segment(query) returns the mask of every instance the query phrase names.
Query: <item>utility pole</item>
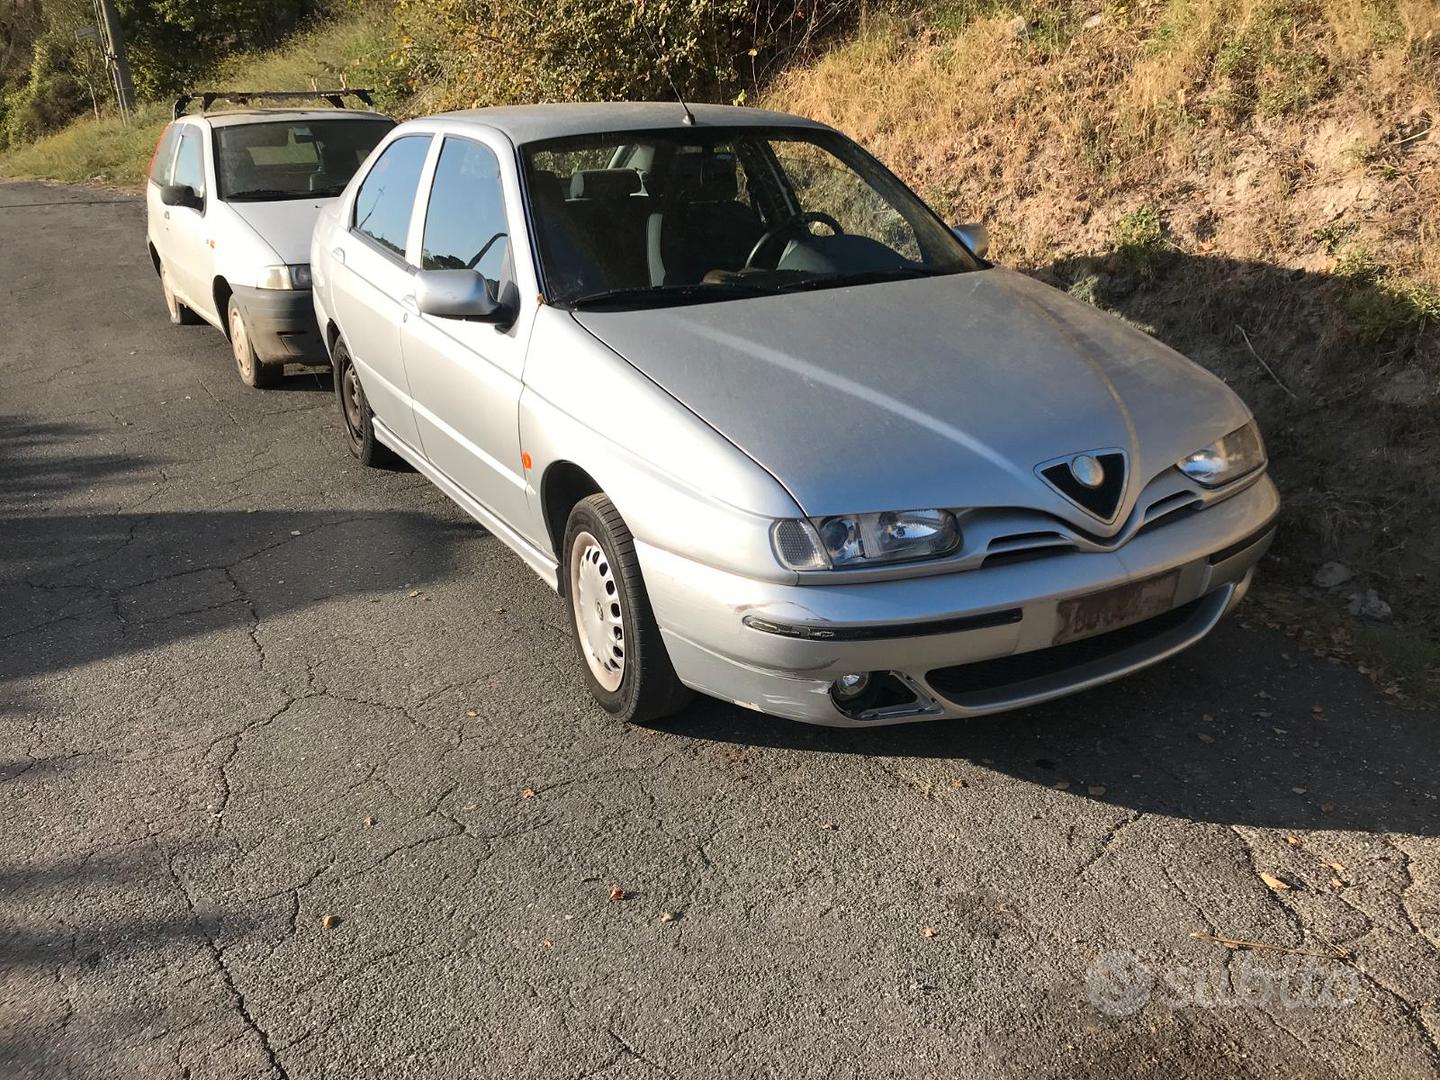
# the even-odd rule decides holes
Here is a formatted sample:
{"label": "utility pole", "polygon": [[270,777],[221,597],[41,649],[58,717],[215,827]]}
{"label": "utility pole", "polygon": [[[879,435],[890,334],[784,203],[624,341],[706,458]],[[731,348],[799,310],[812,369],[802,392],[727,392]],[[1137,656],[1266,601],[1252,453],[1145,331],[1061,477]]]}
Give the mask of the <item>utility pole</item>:
{"label": "utility pole", "polygon": [[136,105],[135,94],[120,19],[113,0],[94,0],[97,11],[97,24],[101,34],[103,47],[122,120],[128,123]]}

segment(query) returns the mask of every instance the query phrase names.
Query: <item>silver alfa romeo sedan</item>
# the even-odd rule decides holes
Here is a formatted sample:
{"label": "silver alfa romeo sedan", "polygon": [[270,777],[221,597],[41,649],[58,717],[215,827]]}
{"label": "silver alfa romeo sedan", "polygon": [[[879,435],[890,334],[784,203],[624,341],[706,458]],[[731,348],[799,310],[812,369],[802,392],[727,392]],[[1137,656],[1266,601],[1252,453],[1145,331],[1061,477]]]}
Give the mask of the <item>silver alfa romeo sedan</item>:
{"label": "silver alfa romeo sedan", "polygon": [[788,115],[729,107],[618,103],[494,108],[410,121],[392,130],[318,222],[311,251],[316,311],[333,361],[339,409],[350,449],[366,465],[398,454],[501,539],[568,601],[576,646],[592,693],[607,711],[637,722],[669,714],[697,691],[773,715],[841,727],[973,716],[1049,700],[1150,666],[1203,638],[1243,596],[1272,537],[1279,502],[1256,424],[1244,403],[1217,379],[1131,326],[986,259],[982,228],[950,228],[878,161],[835,129]]}

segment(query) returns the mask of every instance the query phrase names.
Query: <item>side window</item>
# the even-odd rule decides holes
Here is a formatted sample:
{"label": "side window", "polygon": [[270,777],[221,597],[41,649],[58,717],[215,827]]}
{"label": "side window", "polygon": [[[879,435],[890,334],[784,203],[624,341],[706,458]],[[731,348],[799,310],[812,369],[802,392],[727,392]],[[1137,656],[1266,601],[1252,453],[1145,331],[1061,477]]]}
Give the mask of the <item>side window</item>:
{"label": "side window", "polygon": [[187,125],[182,130],[178,154],[175,162],[173,183],[190,187],[202,198],[205,194],[204,163],[202,134],[199,129],[192,125]]}
{"label": "side window", "polygon": [[403,257],[421,172],[430,146],[431,135],[399,137],[385,149],[361,184],[356,197],[353,224],[354,229],[390,251]]}
{"label": "side window", "polygon": [[166,127],[157,146],[152,164],[150,179],[153,182],[163,186],[171,183],[176,148],[180,135],[180,129],[175,123]]}
{"label": "side window", "polygon": [[488,147],[465,139],[447,138],[442,146],[427,211],[422,248],[423,269],[475,269],[486,279],[494,296],[512,277],[508,228],[498,160]]}

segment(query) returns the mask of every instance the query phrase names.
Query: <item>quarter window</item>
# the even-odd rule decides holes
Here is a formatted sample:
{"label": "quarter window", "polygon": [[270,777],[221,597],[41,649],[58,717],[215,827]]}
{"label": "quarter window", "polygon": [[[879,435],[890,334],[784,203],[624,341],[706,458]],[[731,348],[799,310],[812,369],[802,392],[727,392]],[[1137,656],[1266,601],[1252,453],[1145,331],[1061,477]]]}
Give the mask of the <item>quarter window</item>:
{"label": "quarter window", "polygon": [[447,138],[442,146],[427,211],[422,248],[423,269],[473,269],[488,281],[493,295],[498,295],[502,285],[512,279],[508,227],[498,159],[487,146],[465,139]]}
{"label": "quarter window", "polygon": [[180,134],[180,128],[173,124],[168,126],[163,134],[155,153],[150,180],[163,186],[171,183],[176,148]]}
{"label": "quarter window", "polygon": [[173,184],[190,187],[197,195],[203,198],[206,192],[204,169],[203,143],[200,131],[192,125],[188,125],[182,131],[178,154],[175,162]]}
{"label": "quarter window", "polygon": [[403,257],[420,176],[430,145],[430,135],[399,137],[385,149],[361,184],[357,193],[354,212],[354,229],[386,249]]}

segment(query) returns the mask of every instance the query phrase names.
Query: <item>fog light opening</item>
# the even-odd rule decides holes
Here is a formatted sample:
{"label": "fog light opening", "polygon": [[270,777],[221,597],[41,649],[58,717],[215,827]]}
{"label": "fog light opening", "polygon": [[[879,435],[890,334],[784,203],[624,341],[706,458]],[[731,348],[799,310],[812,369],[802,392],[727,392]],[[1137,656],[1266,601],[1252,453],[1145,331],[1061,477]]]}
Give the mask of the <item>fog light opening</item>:
{"label": "fog light opening", "polygon": [[837,708],[849,718],[857,720],[873,720],[921,714],[937,711],[933,701],[921,694],[910,680],[893,672],[867,672],[842,675],[832,683],[830,693]]}

